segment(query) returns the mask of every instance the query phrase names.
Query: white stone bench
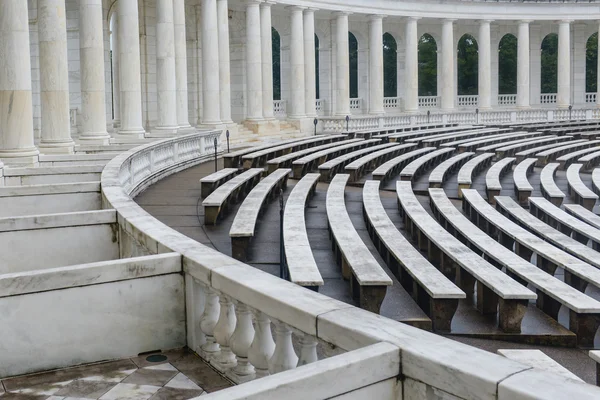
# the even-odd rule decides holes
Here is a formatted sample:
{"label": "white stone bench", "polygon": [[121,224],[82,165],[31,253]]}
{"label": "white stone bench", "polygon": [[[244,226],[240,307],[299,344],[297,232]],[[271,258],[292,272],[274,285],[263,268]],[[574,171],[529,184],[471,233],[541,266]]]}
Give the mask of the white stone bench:
{"label": "white stone bench", "polygon": [[562,376],[568,379],[584,382],[584,381],[540,350],[534,349],[498,349],[497,353],[505,357],[510,359],[532,367],[538,369]]}
{"label": "white stone bench", "polygon": [[379,193],[380,181],[366,181],[363,190],[363,216],[372,240],[382,257],[386,260],[389,267],[422,310],[431,318],[434,331],[450,331],[452,319],[458,306],[458,300],[466,298],[465,293],[446,277],[435,267],[417,250],[410,243],[398,230],[390,219],[381,202]]}
{"label": "white stone bench", "polygon": [[406,165],[425,154],[436,149],[432,147],[427,147],[414,150],[394,158],[386,162],[374,170],[372,174],[374,180],[385,181],[398,174],[400,170],[404,168]]}
{"label": "white stone bench", "polygon": [[[308,148],[303,150],[295,151],[267,161],[267,166],[269,174],[280,168],[289,168],[292,166],[292,162],[300,158],[308,155],[314,153],[324,150],[329,149],[340,146],[341,142],[334,142],[326,144]],[[348,139],[343,141],[343,144],[347,144],[359,142],[363,141],[363,139]]]}
{"label": "white stone bench", "polygon": [[345,187],[350,175],[344,174],[339,174],[334,177],[329,186],[326,199],[326,207],[329,230],[337,261],[341,264],[343,278],[350,281],[350,287],[353,298],[358,299],[361,308],[378,313],[387,291],[387,287],[393,284],[391,279],[376,260],[358,234],[348,214],[344,199]]}
{"label": "white stone bench", "polygon": [[530,212],[538,218],[559,231],[585,245],[591,242],[593,249],[600,250],[600,230],[572,216],[547,200],[542,198],[534,197],[529,198],[530,206]]}
{"label": "white stone bench", "polygon": [[581,138],[591,140],[595,140],[600,138],[600,130],[592,130],[594,131],[589,131],[581,132],[580,135]]}
{"label": "white stone bench", "polygon": [[406,165],[400,173],[400,179],[403,181],[411,181],[418,177],[421,173],[432,165],[436,165],[443,160],[451,156],[455,152],[455,148],[445,148],[437,150],[425,154]]}
{"label": "white stone bench", "polygon": [[581,157],[577,160],[577,162],[583,165],[582,170],[582,171],[587,172],[591,171],[592,169],[600,163],[600,151],[595,151],[593,152],[585,155]]}
{"label": "white stone bench", "polygon": [[259,150],[242,156],[243,169],[263,167],[269,158],[273,158],[296,151],[301,150],[323,144],[342,141],[348,136],[338,134],[336,135],[319,136],[296,142],[283,144],[265,149]]}
{"label": "white stone bench", "polygon": [[321,182],[329,182],[337,173],[342,171],[347,164],[351,163],[360,158],[371,153],[385,150],[389,151],[399,146],[398,143],[384,143],[357,150],[344,154],[318,165],[318,170],[321,176]]}
{"label": "white stone bench", "polygon": [[317,291],[319,286],[323,286],[324,282],[320,273],[311,248],[306,227],[305,212],[306,205],[310,198],[314,193],[320,177],[319,173],[309,173],[302,178],[293,188],[287,200],[284,211],[283,236],[287,271],[290,281],[298,285]]}
{"label": "white stone bench", "polygon": [[373,152],[355,160],[345,166],[344,171],[350,175],[350,182],[358,181],[366,172],[371,171],[381,164],[401,154],[404,154],[408,151],[416,149],[416,144],[403,144],[401,145],[393,146],[390,148],[386,148]]}
{"label": "white stone bench", "polygon": [[[499,137],[503,137],[507,135],[514,135],[514,133],[507,129],[488,128],[483,130],[483,135],[480,130],[473,131],[473,133],[477,133],[476,135],[463,137],[454,137],[450,135],[442,140],[439,144],[439,146],[444,147],[455,147],[458,149],[460,145],[471,143],[476,141],[485,140],[493,140]],[[491,129],[491,133],[487,131]]]}
{"label": "white stone bench", "polygon": [[596,152],[600,153],[600,147],[598,146],[586,148],[568,153],[561,156],[555,160],[560,163],[560,170],[564,170],[572,163],[576,161],[583,163],[577,160],[579,160],[587,155],[592,154]]}
{"label": "white stone bench", "polygon": [[600,195],[600,168],[595,168],[592,172],[592,187],[595,194]]}
{"label": "white stone bench", "polygon": [[575,157],[578,155],[577,153],[583,150],[584,152],[579,154],[586,154],[585,151],[589,152],[591,147],[597,146],[600,141],[586,141],[579,143],[570,143],[540,152],[536,156],[538,159],[537,166],[543,166],[555,159],[561,163],[561,169],[563,169],[570,164],[570,160],[572,160],[572,154],[568,154],[574,152]]}
{"label": "white stone bench", "polygon": [[392,135],[388,136],[388,141],[404,142],[409,139],[422,138],[431,137],[434,135],[459,132],[470,130],[478,128],[482,128],[482,126],[460,125],[462,126],[458,126],[436,129],[424,130],[405,132]]}
{"label": "white stone bench", "polygon": [[[457,129],[458,124],[428,124],[426,125],[416,125],[388,127],[381,129],[377,129],[381,132],[378,134],[374,134],[372,138],[386,139],[393,136],[405,133],[415,132],[422,133],[429,133]],[[466,127],[463,124],[462,127]]]}
{"label": "white stone bench", "polygon": [[430,174],[428,179],[429,183],[429,187],[442,187],[448,175],[468,161],[475,153],[469,152],[465,152],[453,156],[442,162],[436,166]]}
{"label": "white stone bench", "polygon": [[495,197],[500,195],[502,188],[501,181],[501,177],[511,170],[516,158],[508,157],[500,160],[493,164],[489,169],[486,174],[486,192],[488,200],[491,204],[495,204]]}
{"label": "white stone bench", "polygon": [[[517,163],[527,158],[536,156],[538,153],[553,149],[557,147],[561,147],[567,144],[579,144],[588,141],[579,139],[573,140],[571,136],[559,136],[556,140],[549,144],[533,147],[517,152],[515,155],[517,159]],[[566,139],[559,140],[561,138],[570,138]],[[541,144],[540,142],[536,144]]]}
{"label": "white stone bench", "polygon": [[237,174],[238,170],[237,168],[225,168],[220,170],[201,179],[200,178],[201,193],[201,197],[205,198],[211,194],[215,190],[226,182],[233,178]]}
{"label": "white stone bench", "polygon": [[104,165],[82,165],[80,166],[37,167],[24,167],[4,168],[4,174],[5,186],[17,186],[67,183],[86,182],[99,181]]}
{"label": "white stone bench", "polygon": [[257,220],[267,201],[278,196],[280,191],[286,189],[288,177],[291,171],[290,169],[280,169],[266,177],[255,186],[246,197],[237,212],[229,232],[231,240],[232,252],[233,257],[241,261],[248,261],[250,240],[254,237],[256,228]]}
{"label": "white stone bench", "polygon": [[238,175],[225,183],[209,195],[202,203],[204,208],[206,225],[216,225],[219,218],[227,212],[231,205],[236,203],[242,198],[254,187],[259,183],[263,169],[261,168],[252,168]]}
{"label": "white stone bench", "polygon": [[565,211],[571,215],[600,230],[600,216],[587,209],[580,205],[576,204],[565,204],[564,207]]}
{"label": "white stone bench", "polygon": [[534,139],[529,138],[518,140],[512,143],[506,143],[502,146],[496,147],[495,152],[498,159],[504,158],[510,156],[514,156],[518,152],[524,151],[544,145],[552,145],[560,142],[564,142],[573,138],[570,136],[545,135]]}
{"label": "white stone bench", "polygon": [[453,143],[469,141],[479,137],[502,133],[508,131],[508,129],[487,128],[483,129],[479,129],[436,135],[422,139],[410,139],[406,142],[419,142],[421,147],[434,146],[440,146],[446,143],[452,142]]}
{"label": "white stone bench", "polygon": [[[475,140],[465,141],[462,143],[456,145],[459,152],[470,151],[475,151],[481,147],[484,147],[494,145],[502,145],[513,140],[521,138],[532,138],[540,136],[542,134],[539,132],[514,132],[512,133],[506,133],[495,135],[488,136]],[[446,143],[441,146],[452,146],[452,143]]]}
{"label": "white stone bench", "polygon": [[[476,152],[492,152],[496,153],[497,150],[506,148],[510,150],[510,149],[514,149],[514,151],[518,151],[515,149],[519,149],[521,145],[525,145],[528,143],[532,143],[536,141],[543,140],[547,138],[552,138],[552,136],[537,136],[533,138],[528,137],[516,139],[505,142],[493,144],[477,148]],[[501,157],[498,157],[499,159],[504,158],[504,154],[501,154]],[[508,156],[509,154],[505,155]]]}
{"label": "white stone bench", "polygon": [[261,146],[255,146],[239,150],[234,152],[228,153],[223,155],[224,167],[227,168],[237,168],[241,166],[242,157],[245,155],[278,146],[291,143],[300,142],[306,140],[306,138],[296,138],[293,139],[260,145]]}
{"label": "white stone bench", "polygon": [[397,194],[399,201],[398,205],[405,224],[406,230],[416,239],[421,250],[426,250],[430,262],[439,265],[441,271],[449,278],[456,281],[461,289],[467,294],[467,298],[473,298],[475,284],[477,284],[477,309],[483,314],[498,314],[499,328],[505,332],[521,332],[521,322],[525,314],[529,300],[536,299],[536,295],[524,286],[509,277],[501,271],[472,251],[455,237],[441,227],[427,212],[419,202],[412,190],[410,182],[397,181]]}
{"label": "white stone bench", "polygon": [[491,162],[494,156],[494,153],[484,153],[476,156],[465,163],[459,170],[457,179],[458,181],[458,195],[460,199],[462,196],[462,189],[467,189],[471,187],[473,177],[491,164]]}
{"label": "white stone bench", "polygon": [[572,164],[568,167],[566,175],[568,186],[568,192],[572,200],[590,210],[592,210],[595,204],[598,199],[598,195],[596,194],[583,183],[580,176],[580,171],[582,167],[582,164]]}
{"label": "white stone bench", "polygon": [[[586,295],[553,276],[543,272],[537,267],[497,241],[485,232],[488,222],[493,226],[495,222],[494,215],[503,219],[475,190],[467,189],[465,196],[470,195],[469,203],[463,202],[464,206],[479,207],[477,212],[472,212],[466,207],[468,216],[470,213],[474,221],[473,223],[450,202],[443,190],[439,189],[430,189],[431,205],[434,214],[445,229],[456,236],[462,241],[470,243],[470,247],[475,249],[484,254],[488,261],[499,268],[505,268],[508,275],[524,285],[530,284],[535,287],[537,296],[536,306],[558,321],[558,311],[562,304],[576,314],[600,314],[600,302]],[[522,229],[506,219],[506,224],[513,224],[518,229]],[[475,217],[481,212],[485,217]],[[482,228],[475,225],[476,219]],[[474,201],[472,197],[476,198],[480,201]]]}
{"label": "white stone bench", "polygon": [[0,187],[0,218],[4,217],[59,213],[97,210],[101,209],[101,194],[100,182],[83,182],[79,183],[53,184],[44,185],[8,186]]}
{"label": "white stone bench", "polygon": [[528,205],[527,200],[533,191],[533,187],[528,180],[528,176],[533,172],[537,159],[535,158],[529,158],[521,161],[517,164],[513,172],[514,191],[520,205],[524,206]]}
{"label": "white stone bench", "polygon": [[596,362],[596,385],[600,387],[600,350],[590,350],[588,354],[591,359]]}
{"label": "white stone bench", "polygon": [[[536,271],[529,270],[531,283],[533,278],[540,279],[535,287],[542,288],[543,282],[550,290],[543,291],[546,296],[540,298],[539,291],[537,306],[557,321],[561,303],[569,306],[571,311],[569,329],[577,335],[580,345],[585,346],[592,345],[597,328],[600,324],[600,315],[592,298],[583,297],[573,291],[566,290],[564,285],[559,285],[551,280],[557,267],[563,267],[565,276],[564,282],[583,294],[589,281],[596,287],[600,282],[600,276],[598,269],[555,247],[495,210],[473,189],[463,191],[463,208],[467,217],[507,249],[513,251],[529,264],[533,254],[536,254],[537,266],[540,270],[537,276],[532,273]],[[504,199],[511,202],[516,207],[521,207],[511,199],[504,196],[497,196],[497,205]],[[509,262],[516,268],[519,264],[512,263],[509,258],[503,259],[497,257],[497,261]],[[535,218],[521,208],[526,215]]]}
{"label": "white stone bench", "polygon": [[540,186],[542,194],[547,200],[551,201],[554,205],[559,206],[561,205],[564,199],[565,195],[556,183],[554,178],[557,170],[560,165],[559,163],[548,163],[542,170],[540,176]]}
{"label": "white stone bench", "polygon": [[92,211],[0,218],[0,274],[8,273],[21,272],[60,267],[88,262],[104,261],[119,258],[119,239],[117,229],[117,213],[113,210]]}
{"label": "white stone bench", "polygon": [[312,172],[317,166],[322,164],[341,155],[358,150],[376,145],[381,143],[381,139],[369,139],[367,140],[360,140],[355,142],[342,144],[342,145],[312,153],[293,161],[292,166],[294,179],[299,179],[307,173]]}

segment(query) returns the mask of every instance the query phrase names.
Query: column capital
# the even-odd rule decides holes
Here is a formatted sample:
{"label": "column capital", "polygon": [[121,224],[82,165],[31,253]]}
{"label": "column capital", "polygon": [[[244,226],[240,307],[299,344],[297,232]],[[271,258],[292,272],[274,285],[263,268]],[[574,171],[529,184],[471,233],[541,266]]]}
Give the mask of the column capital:
{"label": "column capital", "polygon": [[261,2],[260,7],[263,8],[271,8],[272,5],[276,4],[275,1],[268,0],[266,1]]}
{"label": "column capital", "polygon": [[407,22],[410,21],[417,21],[422,19],[422,17],[416,16],[408,16],[410,17],[406,17],[405,19]]}
{"label": "column capital", "polygon": [[570,24],[575,21],[572,19],[565,19],[557,21],[561,24]]}
{"label": "column capital", "polygon": [[496,20],[490,19],[482,19],[481,21],[480,19],[480,24],[490,24]]}
{"label": "column capital", "polygon": [[244,2],[243,3],[249,6],[252,5],[259,5],[264,2],[262,1],[264,0],[244,0]]}
{"label": "column capital", "polygon": [[313,13],[320,10],[320,9],[313,7],[306,7],[304,12],[307,13]]}
{"label": "column capital", "polygon": [[458,20],[455,18],[445,18],[447,19],[442,19],[443,23],[452,23]]}
{"label": "column capital", "polygon": [[522,19],[524,20],[519,20],[519,24],[529,24],[535,21],[531,19]]}
{"label": "column capital", "polygon": [[289,5],[291,6],[287,6],[284,8],[293,11],[298,11],[302,12],[308,7],[296,5]]}
{"label": "column capital", "polygon": [[332,14],[337,17],[348,16],[352,14],[351,12],[347,11],[337,11]]}
{"label": "column capital", "polygon": [[385,18],[385,15],[377,14],[369,14],[368,17],[370,21],[383,20],[381,19]]}

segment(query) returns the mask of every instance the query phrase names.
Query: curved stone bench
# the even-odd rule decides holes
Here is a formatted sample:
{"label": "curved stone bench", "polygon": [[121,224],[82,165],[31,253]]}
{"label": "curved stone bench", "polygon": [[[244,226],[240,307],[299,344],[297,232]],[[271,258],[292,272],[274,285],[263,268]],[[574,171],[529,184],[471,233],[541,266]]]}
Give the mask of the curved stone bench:
{"label": "curved stone bench", "polygon": [[393,135],[416,131],[422,132],[429,131],[435,131],[443,129],[451,129],[457,126],[459,124],[445,124],[441,123],[439,124],[416,125],[402,126],[398,126],[388,127],[381,129],[377,129],[381,132],[379,134],[375,134],[371,137],[381,139],[386,139]]}
{"label": "curved stone bench", "polygon": [[546,199],[550,201],[555,205],[559,207],[562,203],[564,199],[565,195],[562,191],[557,185],[554,178],[557,170],[560,165],[559,163],[548,163],[542,170],[540,176],[540,187],[542,194]]}
{"label": "curved stone bench", "polygon": [[455,126],[443,128],[427,129],[423,130],[411,131],[389,135],[387,138],[390,142],[403,142],[409,139],[432,136],[437,134],[457,132],[477,128],[470,125],[462,125],[458,126]]}
{"label": "curved stone bench", "polygon": [[565,204],[564,207],[565,211],[569,214],[596,228],[596,229],[600,229],[600,216],[587,209],[580,205],[576,204]]}
{"label": "curved stone bench", "polygon": [[243,156],[249,154],[274,147],[279,146],[286,144],[290,144],[304,141],[307,138],[297,138],[274,143],[270,143],[258,146],[254,146],[229,153],[223,155],[224,168],[237,168],[241,166]]}
{"label": "curved stone bench", "polygon": [[590,210],[594,208],[595,204],[598,199],[598,195],[596,194],[583,183],[580,176],[580,171],[582,167],[582,164],[571,164],[568,168],[566,174],[568,186],[568,192],[572,200]]}
{"label": "curved stone bench", "polygon": [[[459,152],[471,151],[475,152],[481,147],[485,147],[495,145],[502,145],[513,140],[517,138],[531,138],[540,136],[542,134],[539,132],[523,132],[505,133],[506,134],[493,135],[475,140],[471,141],[466,141],[462,143],[456,145]],[[441,146],[453,146],[449,142]]]}
{"label": "curved stone bench", "polygon": [[495,197],[500,195],[502,189],[501,180],[500,182],[501,177],[511,170],[516,158],[508,157],[500,160],[495,163],[491,166],[487,172],[486,177],[486,192],[488,200],[491,204],[495,204]]}
{"label": "curved stone bench", "polygon": [[410,243],[398,230],[390,219],[381,202],[379,194],[380,181],[366,181],[363,189],[363,216],[371,238],[392,271],[419,306],[432,320],[433,331],[450,331],[452,318],[458,306],[458,300],[466,298],[466,294],[436,268],[417,250]]}
{"label": "curved stone bench", "polygon": [[230,205],[235,204],[249,192],[254,187],[259,183],[263,170],[262,168],[250,169],[238,175],[221,186],[209,195],[202,203],[205,214],[205,224],[210,225],[216,225],[218,220],[224,213],[228,211]]}
{"label": "curved stone bench", "polygon": [[570,157],[566,157],[570,154],[568,153],[576,152],[582,150],[590,151],[589,148],[594,146],[600,143],[600,140],[596,141],[587,141],[579,143],[571,143],[551,149],[546,150],[535,155],[538,159],[537,166],[544,166],[549,162],[557,158],[561,165],[561,169],[564,169],[569,163]]}
{"label": "curved stone bench", "polygon": [[456,155],[444,161],[436,166],[431,173],[428,178],[429,182],[429,187],[442,187],[443,183],[445,182],[448,175],[468,161],[475,153],[469,152],[465,152]]}
{"label": "curved stone bench", "polygon": [[436,149],[432,147],[422,148],[411,151],[388,161],[383,164],[373,171],[372,175],[374,180],[383,181],[387,180],[393,176],[397,175],[401,169],[403,169],[406,165],[420,157],[424,154],[428,153]]}
{"label": "curved stone bench", "polygon": [[592,172],[592,184],[593,192],[598,195],[600,195],[600,168],[595,168]]}
{"label": "curved stone bench", "polygon": [[475,152],[492,152],[496,153],[497,158],[501,159],[512,154],[504,154],[504,150],[500,151],[502,149],[507,149],[507,151],[514,152],[519,150],[521,145],[526,145],[529,143],[533,143],[537,140],[542,140],[552,138],[552,136],[537,136],[533,138],[529,137],[512,140],[505,142],[479,147]]}
{"label": "curved stone bench", "polygon": [[529,183],[528,177],[534,170],[537,159],[535,158],[529,158],[523,160],[517,164],[513,172],[514,191],[520,205],[524,206],[528,205],[527,200],[531,195],[533,191],[533,186]]}
{"label": "curved stone bench", "polygon": [[[568,153],[557,158],[556,161],[560,163],[560,169],[564,170],[572,163],[576,161],[580,163],[585,164],[589,159],[585,158],[588,154],[600,153],[600,147],[596,147],[586,148]],[[579,161],[584,157],[584,162]],[[587,169],[589,170],[589,166]]]}
{"label": "curved stone bench", "polygon": [[[448,134],[448,138],[443,139],[443,141],[439,143],[439,147],[455,147],[458,149],[460,145],[471,143],[475,141],[484,140],[494,140],[498,138],[507,135],[514,135],[514,133],[508,129],[489,128],[481,130],[475,130],[471,132],[474,133],[473,137],[470,136],[468,132],[464,132],[466,137],[453,137]],[[483,134],[480,132],[483,131]]]}
{"label": "curved stone bench", "polygon": [[427,153],[416,159],[404,167],[400,173],[400,179],[403,181],[412,181],[433,164],[434,165],[451,156],[455,149],[453,148],[444,148]]}
{"label": "curved stone bench", "polygon": [[[519,151],[515,155],[517,159],[517,162],[521,162],[523,160],[527,158],[536,156],[539,153],[544,151],[553,149],[557,147],[561,147],[567,144],[576,144],[580,143],[587,142],[587,140],[579,139],[575,140],[571,140],[572,136],[560,136],[553,141],[549,144],[544,145],[540,146],[531,147],[526,150]],[[558,140],[561,138],[569,138],[567,139]],[[539,145],[542,141],[535,144]]]}
{"label": "curved stone bench", "polygon": [[459,170],[457,179],[458,183],[458,195],[460,199],[462,196],[462,190],[470,188],[472,184],[472,180],[475,175],[479,173],[490,165],[492,160],[494,156],[494,153],[484,153],[476,156],[465,163]]}
{"label": "curved stone bench", "polygon": [[332,179],[327,192],[326,205],[328,225],[336,259],[341,265],[343,279],[350,280],[350,288],[353,298],[358,300],[361,308],[378,313],[387,291],[387,287],[393,284],[391,279],[373,256],[358,234],[348,214],[344,200],[345,187],[349,178],[348,174],[338,174]]}
{"label": "curved stone bench", "polygon": [[582,169],[585,173],[590,171],[600,163],[600,151],[594,151],[593,153],[587,154],[581,157],[577,160],[577,162],[583,165]]}
{"label": "curved stone bench", "polygon": [[410,139],[406,142],[419,142],[421,147],[426,147],[433,146],[437,147],[447,143],[458,144],[473,140],[478,137],[491,135],[509,131],[509,129],[486,128],[484,129],[477,129],[459,132],[436,135],[422,139]]}
{"label": "curved stone bench", "polygon": [[350,175],[349,182],[354,182],[360,179],[366,172],[374,169],[374,167],[388,161],[389,159],[397,156],[415,148],[416,148],[416,144],[403,144],[401,145],[393,146],[390,148],[386,148],[373,152],[353,161],[345,166],[344,171]]}
{"label": "curved stone bench", "polygon": [[266,201],[279,195],[280,190],[286,190],[288,177],[291,171],[290,169],[279,169],[265,178],[256,185],[245,198],[237,212],[229,232],[231,240],[232,252],[233,257],[241,261],[247,261],[248,257],[250,241],[254,237],[257,221],[260,214],[266,204]]}
{"label": "curved stone bench", "polygon": [[230,180],[237,175],[238,169],[236,168],[225,168],[220,170],[201,179],[200,178],[201,193],[201,197],[204,198],[208,197],[211,193],[226,182]]}
{"label": "curved stone bench", "polygon": [[413,238],[417,238],[419,249],[427,251],[429,260],[439,265],[442,272],[453,281],[455,276],[460,288],[471,298],[474,294],[474,285],[477,284],[477,309],[483,314],[498,314],[499,328],[506,332],[521,332],[521,322],[525,314],[529,300],[536,299],[536,295],[524,286],[512,279],[472,251],[451,234],[444,230],[427,212],[419,202],[412,190],[410,182],[397,181],[397,194],[399,201],[399,208],[404,220],[406,229],[410,232]]}
{"label": "curved stone bench", "polygon": [[348,164],[366,155],[384,150],[388,151],[392,151],[399,145],[396,143],[384,143],[353,151],[339,156],[317,166],[321,177],[322,182],[328,182]]}
{"label": "curved stone bench", "polygon": [[290,281],[298,285],[317,291],[319,286],[323,286],[324,282],[319,270],[311,249],[306,228],[305,213],[306,205],[310,197],[315,192],[320,176],[318,173],[309,173],[302,178],[293,188],[287,200],[284,211],[283,234],[283,238],[287,269]]}

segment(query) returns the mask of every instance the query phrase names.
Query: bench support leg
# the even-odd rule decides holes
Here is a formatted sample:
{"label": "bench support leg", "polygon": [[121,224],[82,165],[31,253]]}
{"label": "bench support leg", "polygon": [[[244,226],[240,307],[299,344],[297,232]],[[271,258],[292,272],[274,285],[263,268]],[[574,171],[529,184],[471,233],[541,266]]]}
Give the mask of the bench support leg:
{"label": "bench support leg", "polygon": [[360,286],[360,308],[379,314],[381,305],[386,295],[387,290],[387,286]]}
{"label": "bench support leg", "polygon": [[574,275],[570,272],[565,270],[564,273],[564,282],[583,293],[585,293],[586,288],[588,284],[588,282],[584,280],[579,277]]}
{"label": "bench support leg", "polygon": [[458,299],[430,299],[430,306],[429,315],[432,320],[433,330],[435,332],[451,332],[451,322],[458,306]]}
{"label": "bench support leg", "polygon": [[561,305],[561,303],[537,289],[537,293],[538,299],[537,297],[536,303],[537,307],[552,318],[558,321],[558,316]]}
{"label": "bench support leg", "polygon": [[206,207],[204,208],[205,216],[205,225],[216,225],[217,223],[218,216],[220,211],[220,207]]}
{"label": "bench support leg", "polygon": [[537,258],[537,263],[538,267],[549,274],[553,276],[557,268],[557,265],[551,262],[547,259],[542,256],[538,255]]}
{"label": "bench support leg", "polygon": [[600,314],[578,314],[571,310],[570,315],[569,329],[577,335],[578,347],[590,348],[594,348],[594,338],[597,330],[600,325]]}
{"label": "bench support leg", "polygon": [[468,299],[472,299],[474,292],[474,286],[476,281],[474,277],[469,273],[463,269],[458,266],[453,265],[456,271],[457,277],[458,286],[466,293]]}
{"label": "bench support leg", "polygon": [[231,237],[232,249],[232,256],[237,260],[244,262],[248,261],[248,253],[250,241],[250,237]]}
{"label": "bench support leg", "polygon": [[499,326],[502,331],[509,333],[521,333],[521,322],[527,310],[528,300],[509,300],[499,299]]}
{"label": "bench support leg", "polygon": [[531,258],[533,254],[533,252],[529,249],[517,242],[515,242],[515,253],[516,253],[522,258],[529,262],[531,261]]}
{"label": "bench support leg", "polygon": [[478,281],[477,284],[477,308],[480,313],[485,314],[496,314],[498,309],[498,295],[496,294],[482,283]]}
{"label": "bench support leg", "polygon": [[341,259],[342,277],[346,280],[348,280],[352,278],[352,275],[350,267],[348,263],[343,255],[341,255]]}

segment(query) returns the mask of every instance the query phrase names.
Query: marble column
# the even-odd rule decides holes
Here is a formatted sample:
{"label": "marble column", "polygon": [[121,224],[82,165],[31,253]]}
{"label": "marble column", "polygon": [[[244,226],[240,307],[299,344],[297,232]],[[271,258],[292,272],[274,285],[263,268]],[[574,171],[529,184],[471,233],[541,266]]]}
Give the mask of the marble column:
{"label": "marble column", "polygon": [[336,94],[335,99],[335,116],[345,116],[350,115],[349,80],[349,48],[348,13],[344,12],[338,12],[336,18],[336,83],[335,90]]}
{"label": "marble column", "polygon": [[304,23],[303,27],[304,35],[304,48],[305,88],[305,112],[307,117],[313,118],[317,116],[316,109],[316,71],[315,48],[315,26],[314,9],[308,9],[304,11]]}
{"label": "marble column", "polygon": [[290,106],[288,110],[288,117],[294,119],[306,118],[305,107],[305,70],[304,65],[305,61],[303,23],[303,7],[292,6],[290,10],[291,14],[290,22],[291,26],[290,53],[290,65],[291,69],[290,80],[291,95],[290,102]]}
{"label": "marble column", "polygon": [[41,127],[41,139],[39,147],[42,153],[73,153],[74,144],[70,135],[70,112],[66,20],[65,0],[38,0],[39,53],[40,73]]}
{"label": "marble column", "polygon": [[557,102],[557,108],[567,108],[571,103],[571,89],[570,84],[571,76],[570,31],[570,20],[564,20],[559,22],[558,54],[558,69]]}
{"label": "marble column", "polygon": [[518,43],[517,66],[517,108],[530,108],[530,46],[529,23],[532,21],[524,20],[519,22],[518,29]]}
{"label": "marble column", "polygon": [[176,85],[177,119],[178,133],[194,132],[191,126],[189,121],[188,100],[187,42],[186,37],[185,0],[173,0],[173,11],[174,29],[175,51]]}
{"label": "marble column", "polygon": [[143,125],[141,89],[140,44],[140,40],[138,6],[138,1],[134,0],[128,1],[120,1],[117,3],[118,9],[118,37],[120,85],[121,94],[120,98],[121,112],[121,126],[118,134],[132,136],[143,137],[145,133]]}
{"label": "marble column", "polygon": [[418,43],[417,22],[419,18],[411,17],[406,21],[406,39],[405,62],[405,94],[404,98],[405,110],[407,112],[418,112]]}
{"label": "marble column", "polygon": [[455,96],[456,92],[455,87],[455,52],[453,36],[453,24],[454,20],[450,19],[443,20],[442,33],[442,81],[441,104],[442,110],[449,111],[453,110],[455,106]]}
{"label": "marble column", "polygon": [[220,97],[220,117],[222,122],[226,124],[232,124],[231,113],[231,94],[230,61],[229,32],[228,0],[217,0],[218,35],[219,51],[219,75]]}
{"label": "marble column", "polygon": [[217,10],[216,0],[202,0],[202,54],[203,86],[203,125],[217,125],[221,123],[220,118],[219,53]]}
{"label": "marble column", "polygon": [[383,65],[383,38],[382,15],[371,15],[369,18],[369,100],[368,104],[369,114],[384,114],[384,98]]}
{"label": "marble column", "polygon": [[113,119],[113,127],[116,128],[120,127],[121,122],[120,117],[120,82],[119,61],[118,54],[119,56],[118,43],[118,13],[114,12],[112,16],[111,44],[112,66],[112,73]]}
{"label": "marble column", "polygon": [[248,0],[246,12],[246,64],[247,86],[247,120],[254,121],[259,121],[263,119],[263,102],[262,65],[261,44],[260,0]]}
{"label": "marble column", "polygon": [[29,23],[27,2],[22,0],[1,0],[0,6],[0,61],[0,163],[33,165],[37,163],[38,151],[34,145],[31,69],[30,58]]}
{"label": "marble column", "polygon": [[482,110],[487,110],[491,109],[491,41],[490,26],[491,20],[480,20],[479,35],[479,53],[478,76],[478,85],[479,107]]}
{"label": "marble column", "polygon": [[261,48],[262,76],[262,111],[264,119],[274,119],[273,100],[273,91],[272,40],[271,2],[263,2],[260,6]]}
{"label": "marble column", "polygon": [[156,4],[157,22],[156,26],[157,72],[157,93],[158,113],[157,126],[152,131],[152,135],[161,136],[172,136],[176,134],[178,129],[177,116],[177,86],[175,60],[175,44],[174,29],[173,0],[156,0]]}

